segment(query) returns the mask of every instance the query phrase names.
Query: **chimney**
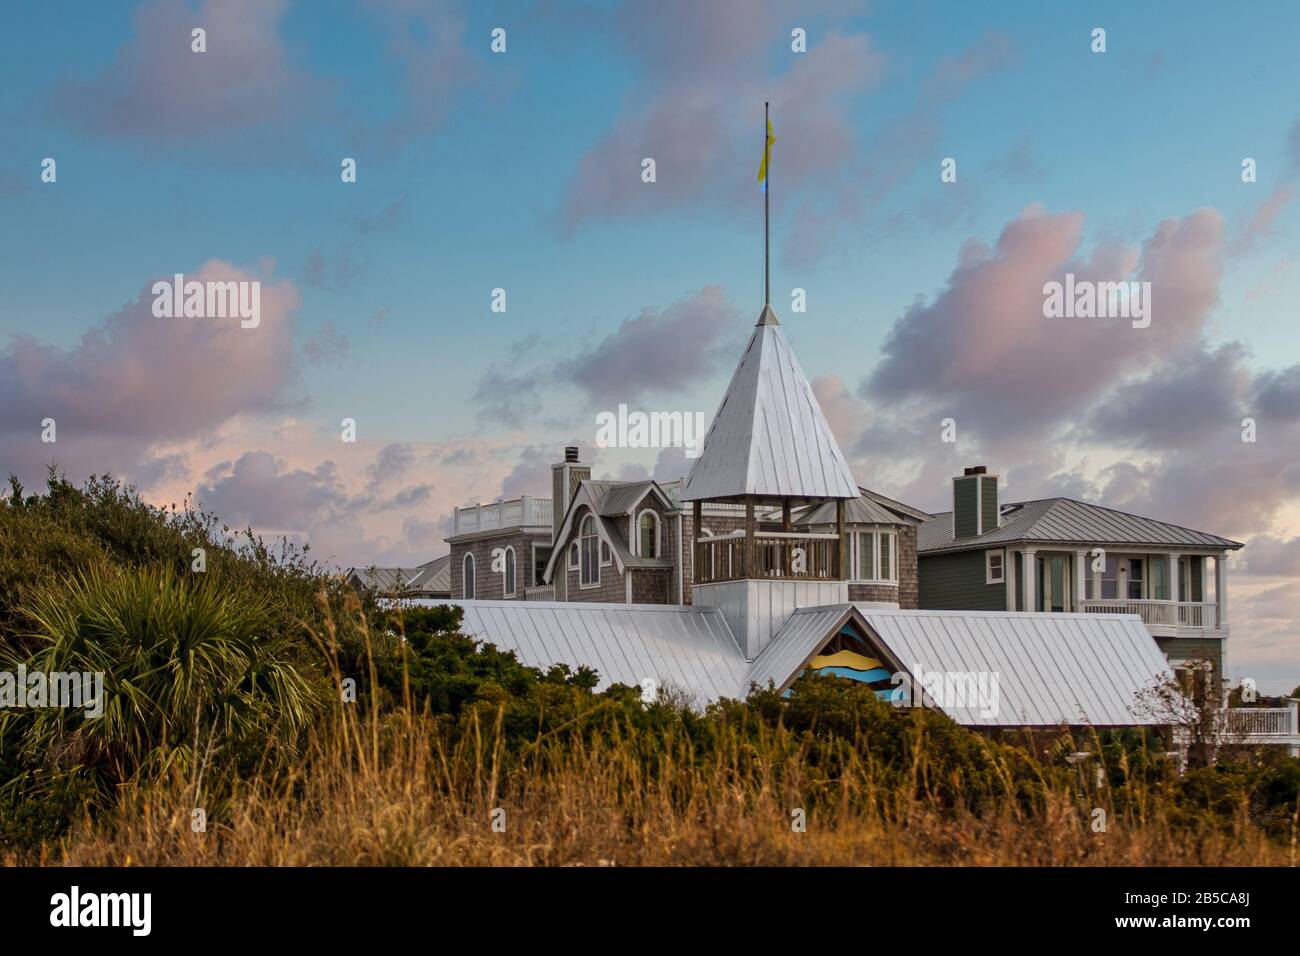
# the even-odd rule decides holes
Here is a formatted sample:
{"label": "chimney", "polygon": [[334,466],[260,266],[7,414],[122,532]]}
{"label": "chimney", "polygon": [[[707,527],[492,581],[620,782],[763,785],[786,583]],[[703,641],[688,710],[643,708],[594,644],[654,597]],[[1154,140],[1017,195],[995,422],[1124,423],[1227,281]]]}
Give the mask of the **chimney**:
{"label": "chimney", "polygon": [[553,464],[552,500],[553,504],[553,542],[557,535],[569,504],[582,481],[591,479],[591,471],[589,466],[581,464],[579,458],[579,448],[575,446],[565,446],[563,461]]}
{"label": "chimney", "polygon": [[987,474],[987,468],[981,465],[965,468],[962,476],[953,479],[953,534],[955,539],[971,538],[990,532],[1000,525],[998,483],[998,476]]}

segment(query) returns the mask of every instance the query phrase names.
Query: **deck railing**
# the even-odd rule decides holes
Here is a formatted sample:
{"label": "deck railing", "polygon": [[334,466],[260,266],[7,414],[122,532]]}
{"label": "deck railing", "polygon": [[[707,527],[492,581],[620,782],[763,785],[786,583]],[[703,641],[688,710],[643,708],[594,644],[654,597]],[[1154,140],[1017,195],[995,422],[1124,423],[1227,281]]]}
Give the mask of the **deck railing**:
{"label": "deck railing", "polygon": [[804,580],[841,580],[839,536],[834,534],[818,534],[775,532],[764,532],[748,537],[743,530],[727,534],[696,539],[694,553],[695,583],[700,584],[749,579]]}
{"label": "deck railing", "polygon": [[1082,611],[1092,613],[1113,613],[1136,614],[1148,625],[1178,628],[1216,629],[1219,625],[1217,604],[1202,602],[1177,602],[1157,600],[1090,599],[1082,602]]}
{"label": "deck railing", "polygon": [[1275,736],[1300,734],[1300,727],[1297,727],[1297,711],[1289,706],[1280,708],[1230,708],[1224,711],[1225,723],[1225,730],[1229,735],[1256,736]]}
{"label": "deck railing", "polygon": [[552,523],[552,503],[550,499],[522,496],[514,499],[456,509],[454,517],[454,535],[468,534],[521,526],[534,527],[550,527]]}

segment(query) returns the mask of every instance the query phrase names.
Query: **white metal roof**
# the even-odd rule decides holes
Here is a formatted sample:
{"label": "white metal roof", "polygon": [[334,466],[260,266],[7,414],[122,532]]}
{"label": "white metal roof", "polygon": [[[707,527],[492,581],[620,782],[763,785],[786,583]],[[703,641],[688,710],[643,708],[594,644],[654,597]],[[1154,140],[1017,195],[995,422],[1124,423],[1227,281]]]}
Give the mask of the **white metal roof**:
{"label": "white metal roof", "polygon": [[464,608],[462,633],[515,653],[523,664],[544,669],[558,663],[593,668],[600,675],[599,690],[615,682],[639,687],[647,677],[661,686],[684,690],[699,707],[720,698],[742,698],[747,691],[747,664],[719,608],[666,605],[636,605],[599,603],[467,600],[463,601],[418,600],[407,603],[425,606],[451,604]]}
{"label": "white metal roof", "polygon": [[928,672],[992,673],[998,676],[999,707],[996,715],[987,715],[978,707],[943,707],[960,724],[991,726],[1115,725],[1156,724],[1161,721],[1141,712],[1139,695],[1158,681],[1172,677],[1167,661],[1137,615],[862,609],[869,628],[907,672],[918,667]]}
{"label": "white metal roof", "polygon": [[765,306],[706,436],[703,448],[683,486],[682,501],[748,495],[855,499],[860,494],[837,442],[770,306]]}
{"label": "white metal roof", "polygon": [[900,610],[847,603],[797,609],[755,661],[747,664],[718,607],[547,602],[414,600],[415,605],[453,604],[464,608],[463,633],[516,653],[523,664],[544,669],[558,663],[590,667],[600,674],[600,689],[614,682],[638,687],[646,678],[684,691],[698,707],[721,698],[744,698],[751,686],[787,688],[824,643],[852,617],[894,665],[917,678],[919,672],[997,675],[997,710],[991,714],[972,701],[970,707],[936,701],[951,718],[966,726],[1142,725],[1160,723],[1140,707],[1139,694],[1172,674],[1154,640],[1136,615]]}

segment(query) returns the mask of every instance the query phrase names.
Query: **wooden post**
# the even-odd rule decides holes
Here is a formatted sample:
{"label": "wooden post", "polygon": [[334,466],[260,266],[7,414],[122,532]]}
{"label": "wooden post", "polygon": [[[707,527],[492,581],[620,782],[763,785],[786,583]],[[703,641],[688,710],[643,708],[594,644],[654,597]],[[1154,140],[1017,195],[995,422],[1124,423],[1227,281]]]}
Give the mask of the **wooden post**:
{"label": "wooden post", "polygon": [[845,499],[836,499],[836,515],[837,533],[839,538],[836,550],[836,560],[835,577],[838,581],[847,579],[847,548],[848,542],[846,534],[845,511]]}
{"label": "wooden post", "polygon": [[745,533],[742,562],[742,577],[750,578],[755,576],[755,516],[754,501],[749,497],[746,501],[745,522]]}
{"label": "wooden post", "polygon": [[703,550],[699,544],[702,533],[702,500],[696,499],[693,503],[693,521],[691,551],[691,584],[698,582],[701,577],[702,554]]}
{"label": "wooden post", "polygon": [[[791,577],[793,573],[792,568],[792,554],[793,550],[790,540],[786,539],[781,544],[779,549],[782,556],[782,576]],[[792,529],[791,503],[788,497],[782,500],[782,531],[789,534]]]}

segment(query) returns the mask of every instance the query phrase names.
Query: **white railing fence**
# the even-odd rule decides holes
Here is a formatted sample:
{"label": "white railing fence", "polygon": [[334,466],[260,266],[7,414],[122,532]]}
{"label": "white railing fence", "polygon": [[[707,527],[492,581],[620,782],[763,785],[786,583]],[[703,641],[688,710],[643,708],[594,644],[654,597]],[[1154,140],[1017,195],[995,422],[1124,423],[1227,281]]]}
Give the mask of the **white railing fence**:
{"label": "white railing fence", "polygon": [[1145,599],[1139,600],[1125,600],[1090,599],[1082,602],[1082,611],[1090,613],[1110,613],[1137,614],[1145,624],[1157,626],[1214,629],[1218,627],[1218,607],[1215,603],[1193,602],[1177,602]]}
{"label": "white railing fence", "polygon": [[520,526],[537,527],[549,527],[552,523],[552,503],[550,499],[522,496],[519,498],[456,509],[454,520],[454,535],[469,534]]}

